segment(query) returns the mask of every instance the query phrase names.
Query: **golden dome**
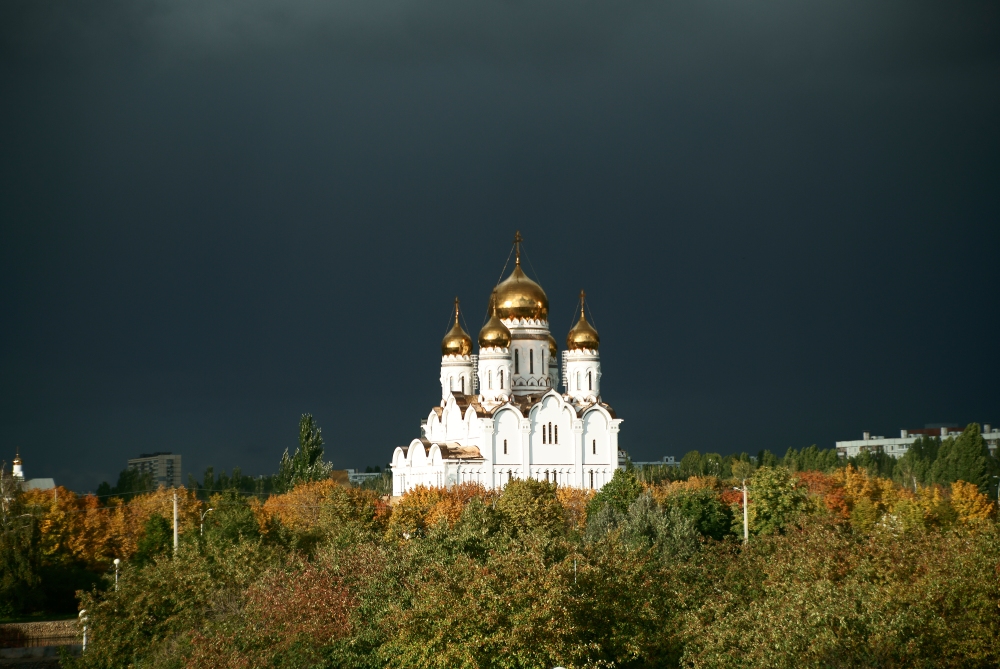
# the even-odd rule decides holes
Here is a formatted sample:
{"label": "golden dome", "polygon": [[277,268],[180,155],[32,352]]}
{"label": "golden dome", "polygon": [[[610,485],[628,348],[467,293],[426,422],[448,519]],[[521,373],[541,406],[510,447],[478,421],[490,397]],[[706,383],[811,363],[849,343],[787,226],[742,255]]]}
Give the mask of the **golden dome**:
{"label": "golden dome", "polygon": [[557,342],[550,332],[547,336],[548,347],[550,355],[550,359],[554,360],[558,353]]}
{"label": "golden dome", "polygon": [[509,348],[511,341],[511,334],[509,330],[496,315],[495,298],[491,298],[491,317],[481,330],[478,339],[481,348]]}
{"label": "golden dome", "polygon": [[584,311],[584,303],[585,293],[581,290],[580,299],[580,318],[578,322],[570,331],[567,337],[567,348],[570,350],[598,350],[600,341],[597,331],[586,321]]}
{"label": "golden dome", "polygon": [[470,354],[472,350],[472,342],[471,338],[462,328],[459,323],[459,301],[457,297],[455,299],[455,322],[451,330],[447,333],[442,341],[441,348],[443,356],[452,355],[466,356]]}
{"label": "golden dome", "polygon": [[519,231],[515,237],[516,251],[516,263],[512,274],[506,279],[496,286],[493,293],[496,299],[496,315],[501,319],[522,319],[547,320],[548,312],[548,299],[543,289],[526,275],[520,266],[520,247],[521,237]]}

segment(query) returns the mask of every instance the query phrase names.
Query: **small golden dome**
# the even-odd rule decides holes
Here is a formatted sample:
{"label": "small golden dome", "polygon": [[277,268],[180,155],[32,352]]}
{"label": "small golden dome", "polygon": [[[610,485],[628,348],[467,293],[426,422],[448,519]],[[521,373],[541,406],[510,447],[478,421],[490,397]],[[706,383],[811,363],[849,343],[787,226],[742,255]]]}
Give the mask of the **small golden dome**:
{"label": "small golden dome", "polygon": [[459,323],[459,301],[456,296],[455,303],[455,322],[451,330],[447,333],[442,341],[441,348],[443,356],[452,355],[466,356],[470,354],[472,350],[472,342],[471,338],[462,328]]}
{"label": "small golden dome", "polygon": [[516,263],[512,274],[495,288],[493,293],[496,299],[496,315],[501,319],[520,319],[547,320],[548,312],[548,299],[543,289],[526,275],[520,266],[520,249],[521,237],[519,231],[515,237],[516,253]]}
{"label": "small golden dome", "polygon": [[580,299],[580,318],[578,322],[570,331],[567,337],[567,348],[570,350],[598,350],[600,341],[597,331],[586,321],[584,310],[584,303],[585,293],[581,290]]}
{"label": "small golden dome", "polygon": [[478,337],[479,344],[481,348],[509,348],[511,341],[511,334],[509,330],[496,315],[495,297],[491,297],[491,317],[481,330]]}
{"label": "small golden dome", "polygon": [[547,335],[548,346],[551,360],[555,359],[558,353],[557,343],[554,337],[550,334]]}

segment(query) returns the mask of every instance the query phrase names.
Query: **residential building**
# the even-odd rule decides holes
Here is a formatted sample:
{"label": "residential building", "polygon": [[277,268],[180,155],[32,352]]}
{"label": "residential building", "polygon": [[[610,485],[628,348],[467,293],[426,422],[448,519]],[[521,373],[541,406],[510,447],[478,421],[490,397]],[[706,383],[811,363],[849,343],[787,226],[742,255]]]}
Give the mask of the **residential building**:
{"label": "residential building", "polygon": [[147,454],[141,454],[138,458],[128,459],[128,469],[144,473],[152,473],[155,486],[163,485],[167,487],[180,487],[182,484],[181,455],[168,452],[156,452]]}
{"label": "residential building", "polygon": [[[964,428],[960,426],[941,426],[936,425],[912,430],[902,429],[898,438],[887,438],[883,436],[873,436],[868,431],[864,432],[861,440],[836,441],[836,447],[839,457],[854,457],[865,451],[872,453],[885,453],[898,458],[903,456],[909,449],[916,439],[928,436],[938,437],[945,439],[950,437],[955,438],[961,434]],[[991,454],[996,455],[997,448],[1000,441],[1000,430],[988,424],[983,424],[982,435]]]}

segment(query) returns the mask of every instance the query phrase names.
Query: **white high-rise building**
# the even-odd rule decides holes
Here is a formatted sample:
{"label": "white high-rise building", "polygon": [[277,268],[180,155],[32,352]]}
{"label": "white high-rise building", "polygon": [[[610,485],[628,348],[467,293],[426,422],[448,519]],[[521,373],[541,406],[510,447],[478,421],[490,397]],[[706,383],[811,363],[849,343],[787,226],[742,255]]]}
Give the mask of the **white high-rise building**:
{"label": "white high-rise building", "polygon": [[478,335],[479,353],[474,355],[472,338],[459,325],[459,306],[456,298],[454,325],[442,341],[440,405],[432,408],[422,428],[423,434],[406,446],[396,448],[392,458],[393,494],[398,496],[418,486],[447,486],[464,482],[478,482],[488,488],[502,487],[515,478],[533,478],[576,487],[599,489],[609,480],[619,465],[618,437],[621,421],[600,395],[599,335],[585,317],[583,292],[580,296],[580,318],[567,337],[567,350],[563,352],[563,393],[559,392],[558,346],[548,327],[549,301],[543,289],[522,271],[520,253],[520,233],[515,237],[515,266],[511,275],[494,287],[489,304],[490,318]]}

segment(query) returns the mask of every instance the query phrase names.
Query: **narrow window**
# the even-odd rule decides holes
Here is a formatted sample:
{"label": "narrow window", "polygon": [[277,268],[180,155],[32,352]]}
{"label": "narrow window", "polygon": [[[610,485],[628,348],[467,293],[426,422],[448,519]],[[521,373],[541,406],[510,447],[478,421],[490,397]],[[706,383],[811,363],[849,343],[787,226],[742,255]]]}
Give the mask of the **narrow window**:
{"label": "narrow window", "polygon": [[545,470],[545,479],[548,484],[549,481],[549,470]]}
{"label": "narrow window", "polygon": [[533,355],[533,349],[532,349],[530,350],[529,351],[529,374],[533,374],[534,372]]}
{"label": "narrow window", "polygon": [[504,439],[503,444],[503,453],[506,455],[508,451],[507,450],[507,441],[508,440]]}
{"label": "narrow window", "polygon": [[504,374],[502,368],[499,372],[499,380],[500,388],[503,389],[504,387]]}
{"label": "narrow window", "polygon": [[578,372],[577,371],[575,375],[576,379],[576,386],[577,390],[581,390],[581,384],[580,373]]}
{"label": "narrow window", "polygon": [[596,439],[592,441],[592,444],[593,454],[596,454]]}
{"label": "narrow window", "polygon": [[587,377],[588,381],[588,390],[593,390],[592,377],[592,372],[588,371]]}
{"label": "narrow window", "polygon": [[593,470],[590,470],[590,488],[593,489],[594,487],[594,474]]}
{"label": "narrow window", "polygon": [[488,371],[487,377],[488,383],[488,388],[491,389],[493,388],[492,381],[492,372]]}
{"label": "narrow window", "polygon": [[465,393],[465,379],[464,374],[461,378],[461,391],[464,396]]}
{"label": "narrow window", "polygon": [[554,442],[556,444],[558,444],[558,425],[556,425],[554,429],[554,437],[555,435]]}
{"label": "narrow window", "polygon": [[547,435],[546,428],[546,427],[543,423],[542,428],[542,444],[546,444],[547,443],[546,438],[546,433]]}
{"label": "narrow window", "polygon": [[515,374],[519,374],[519,351],[515,349],[514,354],[514,372]]}

